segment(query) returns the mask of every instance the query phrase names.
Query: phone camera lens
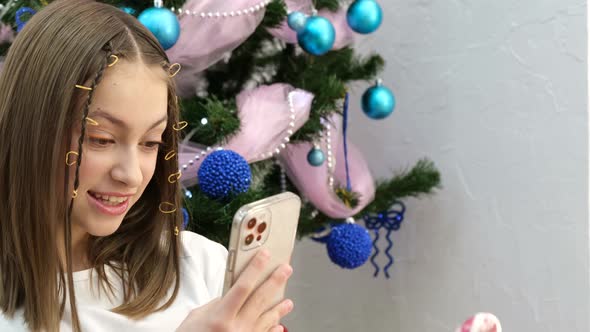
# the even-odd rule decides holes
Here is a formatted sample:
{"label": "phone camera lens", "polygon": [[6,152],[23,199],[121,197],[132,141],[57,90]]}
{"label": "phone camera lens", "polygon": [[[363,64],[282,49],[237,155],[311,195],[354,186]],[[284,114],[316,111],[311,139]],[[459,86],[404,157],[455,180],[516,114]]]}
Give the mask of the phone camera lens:
{"label": "phone camera lens", "polygon": [[253,219],[249,220],[247,225],[248,229],[251,229],[255,227],[257,222],[256,218],[251,218]]}
{"label": "phone camera lens", "polygon": [[260,224],[257,229],[259,233],[262,233],[266,230],[267,224],[264,222]]}
{"label": "phone camera lens", "polygon": [[254,236],[251,234],[250,234],[246,237],[245,242],[246,243],[244,244],[249,245],[253,242]]}
{"label": "phone camera lens", "polygon": [[257,241],[260,241],[262,237],[263,236],[259,235],[257,237]]}

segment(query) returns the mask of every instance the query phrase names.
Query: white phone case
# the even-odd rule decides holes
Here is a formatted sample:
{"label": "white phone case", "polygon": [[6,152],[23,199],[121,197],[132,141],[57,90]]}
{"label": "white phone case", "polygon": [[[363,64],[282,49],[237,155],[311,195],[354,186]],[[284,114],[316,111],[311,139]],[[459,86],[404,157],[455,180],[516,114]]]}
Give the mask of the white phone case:
{"label": "white phone case", "polygon": [[[223,295],[227,292],[236,281],[243,270],[258,251],[264,248],[269,251],[271,258],[263,276],[256,286],[256,288],[281,264],[290,262],[295,240],[301,204],[300,198],[292,193],[286,192],[242,206],[235,214],[230,237],[228,258],[225,276]],[[279,298],[275,299],[274,304],[278,304],[282,299],[285,293],[283,288]]]}

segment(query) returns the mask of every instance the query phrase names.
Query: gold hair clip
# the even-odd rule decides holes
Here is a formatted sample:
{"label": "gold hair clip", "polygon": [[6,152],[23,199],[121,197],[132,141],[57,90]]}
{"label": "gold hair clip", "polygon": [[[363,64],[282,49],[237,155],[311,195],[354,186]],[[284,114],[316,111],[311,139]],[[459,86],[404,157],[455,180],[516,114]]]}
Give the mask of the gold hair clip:
{"label": "gold hair clip", "polygon": [[173,128],[175,131],[179,131],[187,127],[188,126],[188,122],[184,121],[182,121],[175,124],[174,123]]}
{"label": "gold hair clip", "polygon": [[176,156],[176,152],[173,150],[169,152],[168,152],[165,157],[165,160],[169,160],[175,157]]}
{"label": "gold hair clip", "polygon": [[181,69],[181,65],[178,63],[173,63],[168,69],[170,79],[171,78],[175,77]]}
{"label": "gold hair clip", "polygon": [[175,226],[174,233],[175,236],[178,236],[179,234],[179,230],[178,226]]}
{"label": "gold hair clip", "polygon": [[116,55],[113,54],[109,55],[109,61],[111,58],[115,58],[114,59],[112,62],[108,63],[108,67],[112,67],[113,66],[119,61],[119,57]]}
{"label": "gold hair clip", "polygon": [[[167,202],[162,202],[161,204],[160,202],[159,208],[160,212],[165,213],[163,214],[168,214],[176,212],[176,210],[177,210],[175,205],[171,203]],[[168,206],[172,208],[171,210],[165,210],[163,209],[163,205]]]}
{"label": "gold hair clip", "polygon": [[81,85],[75,85],[75,87],[83,90],[92,91],[92,88]]}
{"label": "gold hair clip", "polygon": [[77,160],[72,161],[74,162],[69,162],[69,158],[71,154],[78,156],[79,155],[78,152],[74,151],[70,151],[66,153],[66,164],[67,166],[71,166],[75,164],[76,164]]}
{"label": "gold hair clip", "polygon": [[73,190],[72,198],[76,198],[78,195],[78,194],[77,190]]}
{"label": "gold hair clip", "polygon": [[182,175],[181,171],[178,171],[178,172],[171,174],[168,178],[168,182],[172,184],[178,181],[178,180],[181,176]]}
{"label": "gold hair clip", "polygon": [[91,118],[90,117],[86,117],[86,121],[91,125],[93,126],[97,126],[99,125],[98,122]]}

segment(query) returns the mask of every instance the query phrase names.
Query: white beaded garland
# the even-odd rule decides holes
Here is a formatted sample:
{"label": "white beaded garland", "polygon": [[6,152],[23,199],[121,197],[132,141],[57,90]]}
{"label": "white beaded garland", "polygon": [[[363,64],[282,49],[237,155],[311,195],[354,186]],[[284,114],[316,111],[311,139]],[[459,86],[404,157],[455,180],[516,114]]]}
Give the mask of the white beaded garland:
{"label": "white beaded garland", "polygon": [[171,11],[180,15],[184,15],[203,18],[211,18],[215,19],[220,18],[226,18],[238,16],[247,15],[253,14],[265,8],[272,0],[263,0],[257,4],[248,8],[240,10],[233,11],[215,12],[200,12],[188,10],[184,10],[179,8],[172,7]]}

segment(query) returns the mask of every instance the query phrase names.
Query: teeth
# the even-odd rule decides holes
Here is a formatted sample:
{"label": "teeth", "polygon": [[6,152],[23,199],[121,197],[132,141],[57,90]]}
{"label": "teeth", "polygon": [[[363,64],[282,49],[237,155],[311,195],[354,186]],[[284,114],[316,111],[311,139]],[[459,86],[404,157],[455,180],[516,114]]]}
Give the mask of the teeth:
{"label": "teeth", "polygon": [[127,200],[127,197],[119,197],[102,195],[95,193],[94,194],[95,197],[100,199],[105,203],[108,205],[117,205]]}

